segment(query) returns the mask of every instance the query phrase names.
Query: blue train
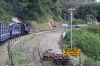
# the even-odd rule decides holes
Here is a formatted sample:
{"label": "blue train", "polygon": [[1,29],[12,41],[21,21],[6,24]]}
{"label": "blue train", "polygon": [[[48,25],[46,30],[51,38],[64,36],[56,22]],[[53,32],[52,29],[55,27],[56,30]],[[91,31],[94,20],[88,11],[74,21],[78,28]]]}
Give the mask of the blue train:
{"label": "blue train", "polygon": [[16,23],[18,24],[14,23],[13,24],[9,23],[0,21],[0,42],[5,40],[11,37],[18,35],[24,35],[29,33],[30,31],[30,24],[28,23]]}

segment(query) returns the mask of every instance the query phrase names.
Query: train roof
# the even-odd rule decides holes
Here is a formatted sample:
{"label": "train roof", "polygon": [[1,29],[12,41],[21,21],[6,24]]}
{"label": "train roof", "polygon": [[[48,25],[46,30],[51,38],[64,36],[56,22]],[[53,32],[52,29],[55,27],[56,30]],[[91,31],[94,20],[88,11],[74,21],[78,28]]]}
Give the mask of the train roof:
{"label": "train roof", "polygon": [[1,23],[9,23],[7,22],[3,21],[5,22],[1,21],[0,22]]}

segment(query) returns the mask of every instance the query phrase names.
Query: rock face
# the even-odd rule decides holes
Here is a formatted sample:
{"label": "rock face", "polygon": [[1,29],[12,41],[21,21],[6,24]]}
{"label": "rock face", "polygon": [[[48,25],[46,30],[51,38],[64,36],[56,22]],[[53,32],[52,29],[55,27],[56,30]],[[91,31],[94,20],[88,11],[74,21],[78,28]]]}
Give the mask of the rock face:
{"label": "rock face", "polygon": [[56,26],[56,22],[52,19],[51,19],[46,23],[45,24],[47,27],[47,29],[54,29],[58,26]]}
{"label": "rock face", "polygon": [[55,21],[51,21],[50,23],[53,29],[57,28],[56,27],[56,25]]}

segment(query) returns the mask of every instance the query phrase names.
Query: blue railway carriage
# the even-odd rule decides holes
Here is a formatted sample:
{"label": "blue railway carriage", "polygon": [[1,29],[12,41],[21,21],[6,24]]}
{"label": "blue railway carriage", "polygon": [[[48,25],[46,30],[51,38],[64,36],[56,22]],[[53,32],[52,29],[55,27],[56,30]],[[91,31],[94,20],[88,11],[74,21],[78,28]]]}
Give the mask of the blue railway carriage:
{"label": "blue railway carriage", "polygon": [[18,23],[20,24],[13,23],[9,23],[0,21],[0,42],[5,40],[11,37],[15,37],[17,35],[25,35],[29,33],[30,31],[30,25],[26,23]]}
{"label": "blue railway carriage", "polygon": [[20,35],[21,33],[21,24],[13,24],[9,27],[11,27],[10,35],[13,36]]}
{"label": "blue railway carriage", "polygon": [[10,33],[9,29],[10,25],[9,23],[0,21],[0,41],[3,41],[9,38],[10,38]]}

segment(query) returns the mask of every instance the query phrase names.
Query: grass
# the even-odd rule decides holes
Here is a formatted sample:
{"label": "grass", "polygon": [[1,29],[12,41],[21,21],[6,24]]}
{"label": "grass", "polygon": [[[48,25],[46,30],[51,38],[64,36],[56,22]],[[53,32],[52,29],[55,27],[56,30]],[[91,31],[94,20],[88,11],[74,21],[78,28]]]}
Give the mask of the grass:
{"label": "grass", "polygon": [[[34,21],[31,22],[31,26],[32,25],[34,29],[39,30],[44,30],[49,29],[53,29],[51,26],[50,22],[54,20],[51,19],[46,22],[42,23],[38,23]],[[61,25],[61,22],[59,22],[53,21],[56,23],[56,27],[57,26]]]}
{"label": "grass", "polygon": [[[19,52],[17,49],[13,49],[12,51],[13,55],[13,63],[18,66],[28,66],[29,64],[30,63],[26,60],[20,60],[19,55],[20,57]],[[8,62],[7,61],[7,63],[8,63]]]}
{"label": "grass", "polygon": [[90,57],[87,57],[82,51],[80,56],[81,58],[81,62],[84,63],[84,60]]}
{"label": "grass", "polygon": [[47,27],[48,26],[42,23],[38,23],[34,21],[33,20],[32,25],[35,29],[45,30]]}
{"label": "grass", "polygon": [[[81,53],[81,57],[80,55],[81,59],[81,63],[83,64],[92,64],[94,66],[99,66],[100,65],[100,61],[96,61],[93,59],[87,56],[82,52]],[[82,65],[84,66],[86,65]],[[92,65],[90,65],[90,66],[91,66]]]}

